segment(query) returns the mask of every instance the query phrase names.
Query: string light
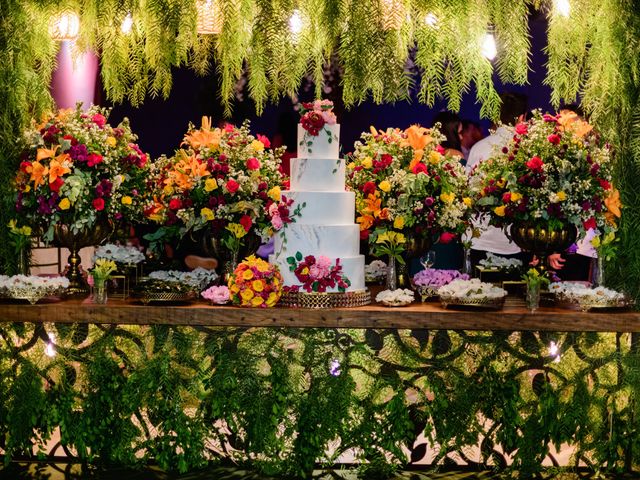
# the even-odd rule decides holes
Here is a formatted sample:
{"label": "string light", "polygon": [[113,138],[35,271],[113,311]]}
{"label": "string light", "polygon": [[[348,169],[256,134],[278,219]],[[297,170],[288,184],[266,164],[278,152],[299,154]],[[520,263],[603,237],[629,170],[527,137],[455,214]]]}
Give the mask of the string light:
{"label": "string light", "polygon": [[49,25],[49,33],[52,39],[59,41],[71,41],[76,40],[79,35],[80,25],[80,20],[78,15],[72,11],[66,10],[51,18]]}
{"label": "string light", "polygon": [[197,33],[205,35],[219,35],[222,29],[222,15],[217,0],[196,0],[197,20]]}
{"label": "string light", "polygon": [[128,13],[124,19],[121,25],[121,30],[124,35],[131,33],[133,26],[133,18],[131,14],[132,13]]}
{"label": "string light", "polygon": [[486,58],[491,61],[496,57],[497,53],[497,49],[495,39],[493,33],[486,33],[484,37],[482,42],[481,49],[482,55]]}
{"label": "string light", "polygon": [[425,16],[424,21],[424,23],[428,26],[433,28],[437,28],[438,20],[437,16],[433,13],[429,13]]}
{"label": "string light", "polygon": [[554,0],[554,8],[556,12],[556,13],[565,18],[568,18],[570,15],[570,9],[571,9],[570,5],[569,0]]}
{"label": "string light", "polygon": [[303,23],[300,11],[296,9],[293,12],[289,20],[289,29],[295,41],[301,32],[303,27]]}
{"label": "string light", "polygon": [[49,341],[45,347],[45,355],[50,356],[48,357],[53,357],[56,355],[55,344],[55,335],[52,333],[48,333]]}
{"label": "string light", "polygon": [[559,348],[558,347],[554,341],[550,341],[549,351],[549,355],[553,357],[554,357],[554,362],[559,364],[561,356],[559,352]]}
{"label": "string light", "polygon": [[333,359],[330,364],[329,371],[330,375],[335,376],[339,376],[341,373],[340,366],[341,368],[340,361],[337,359]]}

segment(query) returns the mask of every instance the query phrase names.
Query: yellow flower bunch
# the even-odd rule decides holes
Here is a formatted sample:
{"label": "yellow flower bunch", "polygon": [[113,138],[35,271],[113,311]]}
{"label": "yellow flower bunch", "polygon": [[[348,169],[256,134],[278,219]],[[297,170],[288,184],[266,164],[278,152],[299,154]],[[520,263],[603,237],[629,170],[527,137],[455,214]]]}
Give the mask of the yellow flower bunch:
{"label": "yellow flower bunch", "polygon": [[238,266],[230,277],[228,283],[231,298],[233,303],[245,307],[259,307],[266,308],[275,306],[280,298],[282,293],[283,281],[280,273],[277,267],[253,255],[248,257],[242,262]]}

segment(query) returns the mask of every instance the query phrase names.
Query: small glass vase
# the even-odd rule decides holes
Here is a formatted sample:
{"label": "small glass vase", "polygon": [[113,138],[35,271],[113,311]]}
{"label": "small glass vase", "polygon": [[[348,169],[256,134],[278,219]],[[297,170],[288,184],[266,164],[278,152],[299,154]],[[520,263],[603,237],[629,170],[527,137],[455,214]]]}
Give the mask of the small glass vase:
{"label": "small glass vase", "polygon": [[385,286],[387,290],[397,290],[397,277],[396,258],[393,256],[389,256],[387,267],[387,271],[386,284]]}
{"label": "small glass vase", "polygon": [[528,283],[526,286],[526,305],[527,309],[531,312],[535,312],[539,308],[540,300],[540,290],[541,286],[540,283]]}
{"label": "small glass vase", "polygon": [[223,268],[222,277],[223,285],[227,285],[234,272],[238,265],[238,251],[232,251],[230,259],[224,263]]}
{"label": "small glass vase", "polygon": [[30,271],[30,267],[29,250],[25,248],[18,250],[17,256],[16,273],[22,275],[29,275]]}
{"label": "small glass vase", "polygon": [[106,280],[94,280],[93,293],[93,303],[98,304],[106,304],[108,299],[107,294],[107,287]]}
{"label": "small glass vase", "polygon": [[594,287],[604,286],[605,281],[604,266],[604,258],[599,254],[597,258],[592,258],[591,263],[591,276],[590,281]]}
{"label": "small glass vase", "polygon": [[469,277],[472,277],[472,272],[471,253],[471,249],[467,247],[464,247],[463,252],[463,258],[462,273],[465,274],[469,275]]}

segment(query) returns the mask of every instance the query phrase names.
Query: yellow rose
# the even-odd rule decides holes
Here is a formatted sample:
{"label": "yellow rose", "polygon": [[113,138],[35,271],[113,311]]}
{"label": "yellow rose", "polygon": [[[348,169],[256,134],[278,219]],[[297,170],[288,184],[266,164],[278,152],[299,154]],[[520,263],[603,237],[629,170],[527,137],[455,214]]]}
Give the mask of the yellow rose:
{"label": "yellow rose", "polygon": [[252,140],[251,147],[257,152],[261,152],[263,151],[265,147],[263,143],[262,142],[258,140],[254,140],[253,142]]}
{"label": "yellow rose", "polygon": [[565,201],[566,199],[566,193],[563,191],[561,191],[557,193],[558,200],[561,201]]}
{"label": "yellow rose", "polygon": [[260,260],[256,264],[258,271],[263,273],[268,271],[270,267],[270,266],[266,261]]}
{"label": "yellow rose", "polygon": [[276,202],[279,202],[281,199],[281,190],[279,186],[275,186],[272,188],[267,192],[269,197]]}
{"label": "yellow rose", "polygon": [[455,194],[453,193],[443,193],[440,195],[440,199],[444,202],[448,204],[450,204],[454,201],[455,197]]}
{"label": "yellow rose", "polygon": [[274,292],[271,292],[266,302],[266,305],[269,307],[274,307],[278,300],[278,295]]}
{"label": "yellow rose", "polygon": [[61,210],[66,210],[70,208],[71,204],[70,205],[70,200],[67,198],[63,198],[59,203],[58,205]]}
{"label": "yellow rose", "polygon": [[112,136],[109,136],[106,141],[107,145],[112,148],[116,146],[117,142],[116,138]]}
{"label": "yellow rose", "polygon": [[210,209],[205,207],[201,209],[200,214],[206,221],[210,221],[214,219],[215,217],[213,211]]}
{"label": "yellow rose", "polygon": [[254,291],[258,292],[262,292],[264,289],[264,284],[262,280],[254,280],[252,283],[252,287]]}
{"label": "yellow rose", "polygon": [[517,202],[522,199],[522,194],[514,192],[511,192],[511,197],[510,197],[512,202]]}
{"label": "yellow rose", "polygon": [[505,215],[505,206],[499,206],[494,208],[494,212],[499,216],[502,217]]}
{"label": "yellow rose", "polygon": [[124,205],[131,205],[132,203],[132,198],[129,196],[123,196],[121,200],[121,203]]}
{"label": "yellow rose", "polygon": [[168,185],[163,188],[163,193],[168,196],[172,195],[174,192],[174,188],[169,185]]}
{"label": "yellow rose", "polygon": [[353,170],[355,168],[355,164],[354,162],[350,162],[347,166],[347,167],[349,170]]}
{"label": "yellow rose", "polygon": [[406,241],[404,234],[400,233],[396,233],[395,238],[396,245],[397,244],[404,244]]}
{"label": "yellow rose", "polygon": [[250,269],[248,269],[243,272],[242,277],[243,279],[248,281],[249,280],[253,279],[254,277],[253,271]]}
{"label": "yellow rose", "polygon": [[428,159],[431,164],[436,164],[440,162],[442,158],[442,155],[438,152],[436,150],[432,150],[429,154],[429,155]]}
{"label": "yellow rose", "polygon": [[463,202],[467,207],[471,207],[473,203],[471,199],[472,198],[466,197],[463,198]]}
{"label": "yellow rose", "polygon": [[254,297],[254,293],[253,291],[249,289],[246,289],[241,292],[241,296],[243,300],[248,302],[249,301]]}
{"label": "yellow rose", "polygon": [[505,186],[506,182],[507,181],[503,178],[502,178],[497,182],[497,186],[500,188],[503,188]]}
{"label": "yellow rose", "polygon": [[205,184],[204,188],[206,192],[209,192],[214,190],[218,188],[218,185],[216,179],[210,178],[205,179]]}
{"label": "yellow rose", "polygon": [[240,287],[236,284],[232,284],[229,289],[232,294],[236,294],[239,293],[240,289]]}
{"label": "yellow rose", "polygon": [[401,216],[397,217],[396,217],[394,221],[393,227],[397,229],[402,229],[404,226],[404,222],[405,224],[404,218]]}
{"label": "yellow rose", "polygon": [[24,193],[26,193],[30,192],[31,188],[31,186],[30,185],[26,185],[23,190]]}
{"label": "yellow rose", "polygon": [[380,190],[387,193],[391,190],[391,185],[389,181],[385,180],[383,180],[379,185]]}
{"label": "yellow rose", "polygon": [[372,167],[372,160],[370,157],[366,157],[362,160],[361,164],[363,167],[368,169]]}

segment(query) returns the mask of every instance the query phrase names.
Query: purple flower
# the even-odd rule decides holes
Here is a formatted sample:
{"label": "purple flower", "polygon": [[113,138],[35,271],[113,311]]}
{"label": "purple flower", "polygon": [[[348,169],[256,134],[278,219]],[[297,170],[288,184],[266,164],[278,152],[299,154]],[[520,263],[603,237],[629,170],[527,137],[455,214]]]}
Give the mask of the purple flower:
{"label": "purple flower", "polygon": [[112,190],[112,183],[110,180],[106,179],[102,179],[96,188],[96,194],[100,197],[110,197]]}
{"label": "purple flower", "polygon": [[435,200],[431,197],[427,197],[424,201],[425,206],[429,207],[433,205],[434,201]]}
{"label": "purple flower", "polygon": [[436,269],[432,269],[428,268],[418,272],[413,278],[415,285],[425,287],[430,287],[436,289],[448,284],[456,279],[468,280],[469,278],[468,274],[463,274],[456,270]]}
{"label": "purple flower", "polygon": [[86,162],[88,158],[89,153],[85,144],[79,144],[71,146],[68,152],[72,159],[77,162]]}

